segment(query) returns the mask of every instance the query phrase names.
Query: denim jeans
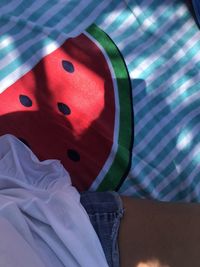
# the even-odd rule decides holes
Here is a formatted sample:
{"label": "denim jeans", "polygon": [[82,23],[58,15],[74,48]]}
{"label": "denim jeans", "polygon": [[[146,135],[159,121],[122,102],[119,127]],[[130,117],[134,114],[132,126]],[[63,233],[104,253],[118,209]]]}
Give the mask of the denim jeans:
{"label": "denim jeans", "polygon": [[120,267],[120,261],[118,243],[118,233],[121,219],[123,215],[124,211],[121,199],[118,193],[111,191],[107,192],[87,192],[81,193],[81,203],[87,212],[89,216],[91,222],[98,236],[105,254],[109,267]]}

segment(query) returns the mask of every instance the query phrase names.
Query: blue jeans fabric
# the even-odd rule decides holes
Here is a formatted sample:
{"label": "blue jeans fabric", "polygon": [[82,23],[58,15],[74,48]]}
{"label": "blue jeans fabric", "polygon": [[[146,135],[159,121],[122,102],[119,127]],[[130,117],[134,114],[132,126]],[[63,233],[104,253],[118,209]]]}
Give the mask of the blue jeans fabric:
{"label": "blue jeans fabric", "polygon": [[118,243],[118,232],[120,224],[120,221],[123,216],[124,211],[122,201],[118,193],[111,191],[106,192],[85,192],[81,193],[81,203],[87,212],[89,216],[91,222],[98,236],[105,254],[109,267],[120,267],[120,261]]}
{"label": "blue jeans fabric", "polygon": [[193,0],[193,5],[197,20],[199,24],[200,27],[200,0]]}

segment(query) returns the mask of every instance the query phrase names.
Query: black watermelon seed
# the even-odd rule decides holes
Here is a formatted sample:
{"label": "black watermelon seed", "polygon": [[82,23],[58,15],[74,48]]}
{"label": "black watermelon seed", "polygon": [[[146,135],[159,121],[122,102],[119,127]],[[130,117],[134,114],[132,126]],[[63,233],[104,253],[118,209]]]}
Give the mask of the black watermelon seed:
{"label": "black watermelon seed", "polygon": [[71,114],[71,110],[70,109],[66,104],[62,103],[58,103],[57,105],[60,112],[64,114],[64,115],[68,115]]}
{"label": "black watermelon seed", "polygon": [[64,60],[62,62],[63,69],[64,68],[67,72],[72,73],[74,72],[74,67],[72,63],[68,61]]}
{"label": "black watermelon seed", "polygon": [[23,106],[27,107],[31,107],[32,105],[32,101],[28,96],[24,95],[20,95],[19,98],[20,101]]}
{"label": "black watermelon seed", "polygon": [[80,161],[80,156],[78,152],[74,150],[70,149],[67,151],[68,156],[72,161],[76,162]]}
{"label": "black watermelon seed", "polygon": [[22,142],[26,145],[26,146],[30,148],[30,146],[27,141],[23,138],[17,138]]}

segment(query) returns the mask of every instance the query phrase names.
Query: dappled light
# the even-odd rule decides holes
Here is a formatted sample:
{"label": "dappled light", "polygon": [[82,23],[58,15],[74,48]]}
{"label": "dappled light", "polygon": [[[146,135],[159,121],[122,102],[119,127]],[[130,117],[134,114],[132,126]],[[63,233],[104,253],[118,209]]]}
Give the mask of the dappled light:
{"label": "dappled light", "polygon": [[[192,199],[200,200],[200,121],[200,77],[199,73],[200,61],[200,32],[192,16],[193,12],[191,5],[181,0],[138,0],[112,1],[109,7],[109,0],[95,1],[83,1],[76,5],[74,1],[65,1],[59,5],[59,1],[44,0],[34,1],[28,7],[29,1],[19,0],[19,8],[12,10],[11,3],[4,4],[9,7],[7,14],[2,15],[0,30],[0,136],[8,133],[14,135],[32,150],[39,160],[57,159],[70,174],[72,184],[80,192],[88,190],[93,191],[119,190],[121,194],[143,198],[167,201]],[[123,233],[124,242],[119,242],[121,260],[124,256],[126,262],[132,262],[131,267],[176,267],[177,257],[182,260],[182,252],[185,248],[182,244],[188,245],[188,250],[193,247],[189,244],[190,232],[184,227],[190,224],[180,216],[185,212],[178,213],[160,205],[158,209],[152,209],[154,201],[146,201],[151,204],[143,211],[141,203],[133,208],[134,216]],[[177,214],[179,222],[177,229],[173,223]],[[124,219],[128,213],[126,207]]]}
{"label": "dappled light", "polygon": [[[24,19],[19,19],[15,17],[16,26],[11,19],[6,27],[14,28],[13,34],[9,35],[9,30],[4,34],[5,40],[1,44],[1,49],[10,49],[12,53],[3,53],[4,64],[12,63],[7,70],[11,73],[1,73],[5,81],[10,83],[0,83],[1,92],[0,99],[2,103],[0,110],[1,114],[0,121],[0,134],[10,133],[17,137],[30,147],[40,160],[49,159],[59,159],[70,174],[73,183],[80,190],[86,189],[98,175],[99,184],[111,166],[117,166],[118,158],[114,156],[118,150],[118,146],[123,140],[118,141],[120,129],[123,134],[131,133],[132,119],[129,113],[126,117],[126,112],[132,112],[132,106],[130,106],[130,83],[127,76],[123,76],[122,66],[123,58],[117,53],[115,45],[109,37],[105,38],[106,34],[102,30],[98,36],[105,40],[107,49],[89,32],[82,33],[76,37],[67,39],[67,35],[50,28],[45,27],[43,36],[37,35],[44,28],[35,21],[31,22],[27,21],[27,27]],[[131,154],[129,150],[129,141],[132,145],[132,134],[126,141],[128,157],[123,163],[124,169],[119,175],[119,182],[123,173],[127,171]],[[122,113],[118,107],[119,93],[119,87],[122,92],[124,99]],[[115,61],[115,67],[121,68],[116,78],[110,61]],[[119,119],[125,127],[119,128]],[[106,162],[106,169],[101,172]],[[31,34],[36,35],[34,38],[30,38]],[[8,79],[10,75],[13,79]]]}
{"label": "dappled light", "polygon": [[186,128],[182,130],[178,135],[177,142],[177,146],[176,144],[177,149],[182,150],[190,147],[193,137],[193,135],[192,130],[190,130]]}
{"label": "dappled light", "polygon": [[135,266],[133,267],[173,267],[167,264],[162,263],[157,259],[150,259],[152,260],[148,260],[144,262],[142,261]]}
{"label": "dappled light", "polygon": [[[2,53],[1,58],[1,81],[0,88],[2,92],[9,87],[15,90],[13,84],[20,79],[17,103],[12,99],[12,103],[2,115],[12,119],[16,116],[15,124],[22,125],[24,115],[34,118],[35,124],[30,124],[30,131],[34,128],[38,119],[45,122],[34,130],[34,135],[38,136],[38,130],[44,130],[43,137],[44,141],[43,145],[48,143],[46,136],[47,128],[59,132],[64,140],[65,147],[70,135],[62,133],[66,131],[73,136],[74,143],[72,149],[79,159],[87,156],[85,145],[94,134],[104,141],[104,146],[110,147],[114,137],[122,136],[125,144],[127,137],[127,126],[133,129],[133,119],[125,121],[130,110],[126,111],[127,101],[123,95],[118,96],[114,87],[115,96],[110,94],[113,89],[113,82],[108,82],[102,70],[107,68],[99,63],[96,54],[91,56],[91,49],[82,40],[69,49],[63,46],[66,40],[73,43],[73,37],[81,33],[87,38],[91,36],[87,30],[94,22],[116,46],[126,65],[128,74],[131,78],[132,91],[128,96],[133,97],[135,113],[135,130],[132,131],[136,141],[134,148],[134,162],[130,163],[131,171],[124,173],[127,178],[127,194],[131,195],[136,190],[138,195],[148,197],[170,198],[170,189],[165,194],[159,193],[174,180],[178,179],[179,172],[186,169],[181,180],[191,175],[190,167],[199,164],[198,149],[199,141],[197,119],[199,111],[199,92],[197,87],[199,80],[199,30],[193,18],[194,13],[192,7],[191,1],[171,0],[157,1],[133,1],[112,1],[111,6],[108,1],[92,2],[88,9],[83,1],[80,6],[70,1],[66,5],[49,2],[49,9],[43,8],[43,1],[23,6],[23,0],[19,6],[15,1],[0,6],[2,10],[0,48]],[[118,55],[111,45],[107,45],[106,64],[110,70],[112,66],[107,57],[109,52],[118,67]],[[120,70],[117,75],[120,80],[115,79],[114,84],[122,84],[122,91],[126,92],[126,84],[121,82],[126,79]],[[63,60],[70,62],[73,71],[66,73],[60,68]],[[59,48],[60,56],[51,61],[43,61],[46,56],[54,53]],[[105,123],[107,116],[106,108],[118,111],[117,118],[112,115]],[[22,79],[32,68],[36,69],[36,63],[41,64],[38,72],[32,70],[28,80]],[[132,145],[121,148],[127,153],[132,152]],[[104,53],[102,47],[95,41],[94,35],[90,40],[95,42],[99,49]],[[19,106],[19,93],[26,106]],[[77,52],[85,47],[84,56]],[[51,137],[54,143],[58,142],[56,135]],[[115,148],[122,143],[115,139]],[[47,109],[51,110],[49,116],[44,115]],[[180,182],[176,182],[175,190],[179,189]],[[120,124],[123,129],[123,136],[119,131]],[[110,164],[101,173],[107,173]],[[124,154],[120,152],[120,158],[122,163]],[[56,124],[51,118],[56,114]],[[183,130],[189,124],[187,134]],[[28,133],[28,129],[23,129],[22,133]],[[88,157],[88,162],[96,161]],[[112,150],[114,159],[116,149]],[[87,67],[84,63],[87,56]],[[119,122],[118,116],[124,119]],[[72,79],[76,76],[76,83]],[[136,85],[137,81],[142,81]],[[118,106],[116,110],[114,104]]]}

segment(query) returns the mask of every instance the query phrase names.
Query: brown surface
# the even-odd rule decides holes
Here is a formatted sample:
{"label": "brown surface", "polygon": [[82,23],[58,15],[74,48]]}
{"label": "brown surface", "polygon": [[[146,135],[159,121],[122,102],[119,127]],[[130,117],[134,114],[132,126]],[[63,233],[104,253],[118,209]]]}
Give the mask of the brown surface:
{"label": "brown surface", "polygon": [[121,263],[120,267],[200,267],[200,205],[196,204],[185,204],[157,202],[145,200],[138,200],[126,197],[122,197],[125,209],[125,214],[122,220],[119,233],[119,243]]}

